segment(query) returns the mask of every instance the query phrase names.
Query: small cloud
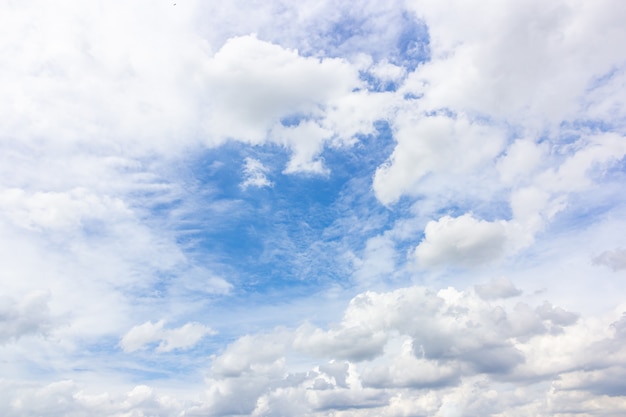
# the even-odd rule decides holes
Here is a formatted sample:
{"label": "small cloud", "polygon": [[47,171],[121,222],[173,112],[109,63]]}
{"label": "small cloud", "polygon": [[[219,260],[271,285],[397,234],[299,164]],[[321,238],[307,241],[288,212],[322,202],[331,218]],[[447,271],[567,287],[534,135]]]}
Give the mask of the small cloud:
{"label": "small cloud", "polygon": [[606,251],[597,256],[592,259],[593,265],[602,265],[606,266],[610,268],[614,271],[622,270],[626,269],[626,249],[622,248],[619,248],[612,251]]}
{"label": "small cloud", "polygon": [[267,178],[266,173],[268,172],[268,168],[263,165],[259,160],[248,157],[245,160],[245,164],[243,169],[244,173],[244,181],[241,183],[240,187],[244,190],[251,186],[260,188],[265,187],[270,187],[274,184]]}
{"label": "small cloud", "polygon": [[506,230],[504,222],[491,222],[475,219],[470,213],[456,218],[445,216],[436,221],[431,221],[426,225],[424,238],[416,248],[415,253],[420,264],[427,267],[449,265],[469,267],[487,263],[501,256],[506,242]]}
{"label": "small cloud", "polygon": [[160,342],[156,349],[157,352],[169,352],[176,349],[188,349],[192,347],[197,343],[205,336],[215,334],[213,330],[208,327],[198,323],[188,323],[178,328],[170,329],[165,329],[163,320],[156,323],[149,321],[141,325],[133,327],[120,341],[120,345],[124,351],[128,353],[139,350],[145,349],[147,345],[158,342]]}
{"label": "small cloud", "polygon": [[475,285],[474,288],[477,295],[481,298],[486,300],[490,299],[507,298],[513,297],[521,295],[522,291],[516,287],[511,281],[506,278],[496,278],[487,283]]}

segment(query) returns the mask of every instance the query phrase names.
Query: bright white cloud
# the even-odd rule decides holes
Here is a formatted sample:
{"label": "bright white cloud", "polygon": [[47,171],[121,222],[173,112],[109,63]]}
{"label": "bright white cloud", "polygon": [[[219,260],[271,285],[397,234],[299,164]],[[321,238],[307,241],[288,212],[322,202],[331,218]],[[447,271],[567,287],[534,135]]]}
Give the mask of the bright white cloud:
{"label": "bright white cloud", "polygon": [[260,188],[267,187],[271,187],[273,184],[267,177],[268,168],[263,165],[259,160],[253,158],[247,157],[245,160],[245,164],[243,169],[244,173],[244,179],[240,186],[244,190],[251,186]]}
{"label": "bright white cloud", "polygon": [[215,334],[213,330],[199,323],[188,323],[178,328],[165,329],[163,320],[156,323],[149,322],[136,326],[129,330],[120,341],[120,345],[125,352],[131,352],[146,348],[150,344],[158,342],[156,349],[157,352],[168,352],[178,349],[187,349],[191,348],[199,342],[204,336]]}
{"label": "bright white cloud", "polygon": [[395,137],[398,143],[390,159],[377,170],[374,179],[373,186],[379,200],[384,204],[394,204],[403,194],[416,196],[422,193],[419,186],[422,179],[429,174],[449,178],[453,181],[481,170],[501,152],[504,141],[503,132],[496,127],[471,120],[465,115],[450,116],[443,114],[436,114],[432,116],[417,116],[412,108],[411,111],[403,112],[394,119]]}
{"label": "bright white cloud", "polygon": [[624,28],[619,22],[626,12],[623,6],[611,1],[589,4],[582,2],[557,2],[546,8],[542,2],[494,2],[470,3],[453,0],[441,2],[415,0],[408,3],[410,7],[427,21],[431,37],[432,62],[416,71],[412,78],[428,85],[424,92],[424,104],[432,109],[449,107],[522,122],[529,127],[541,127],[543,123],[557,124],[586,110],[579,105],[595,79],[613,71],[616,64],[621,66],[625,57],[624,52],[615,50],[611,44],[624,36]]}
{"label": "bright white cloud", "polygon": [[495,260],[504,253],[506,241],[506,228],[504,222],[490,222],[475,219],[472,215],[467,214],[456,218],[445,216],[437,221],[432,221],[427,224],[424,238],[415,251],[418,262],[424,266],[469,266],[478,265]]}

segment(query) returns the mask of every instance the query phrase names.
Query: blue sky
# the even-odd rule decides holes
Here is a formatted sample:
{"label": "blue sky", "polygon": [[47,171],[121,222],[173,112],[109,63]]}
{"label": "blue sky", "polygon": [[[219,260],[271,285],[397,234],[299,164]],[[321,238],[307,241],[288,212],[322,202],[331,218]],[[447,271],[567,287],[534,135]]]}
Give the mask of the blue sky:
{"label": "blue sky", "polygon": [[6,58],[0,65],[0,412],[4,416],[377,416],[605,416],[626,414],[623,377],[626,371],[626,242],[622,231],[626,228],[626,50],[625,7],[620,1],[447,1],[337,2],[232,1],[28,2],[0,4],[0,50]]}

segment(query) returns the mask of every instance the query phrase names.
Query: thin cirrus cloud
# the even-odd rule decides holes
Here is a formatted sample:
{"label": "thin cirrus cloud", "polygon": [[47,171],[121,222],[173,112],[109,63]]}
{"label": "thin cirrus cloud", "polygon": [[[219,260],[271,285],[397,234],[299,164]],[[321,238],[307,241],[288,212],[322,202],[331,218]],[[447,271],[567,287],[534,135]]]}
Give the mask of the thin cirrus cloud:
{"label": "thin cirrus cloud", "polygon": [[0,414],[8,416],[65,415],[313,416],[624,415],[625,322],[624,267],[626,112],[624,25],[626,7],[619,1],[430,1],[358,2],[357,7],[324,1],[203,3],[192,1],[54,3],[35,0],[0,6],[0,50],[9,58],[0,63],[0,314]]}

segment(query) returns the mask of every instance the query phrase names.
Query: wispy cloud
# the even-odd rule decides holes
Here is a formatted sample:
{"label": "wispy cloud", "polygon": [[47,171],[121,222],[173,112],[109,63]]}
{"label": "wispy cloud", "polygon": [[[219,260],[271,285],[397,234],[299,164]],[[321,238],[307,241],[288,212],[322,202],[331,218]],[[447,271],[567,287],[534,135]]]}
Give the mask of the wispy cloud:
{"label": "wispy cloud", "polygon": [[244,175],[244,179],[240,186],[244,190],[251,186],[260,188],[267,187],[271,187],[273,184],[267,177],[268,168],[263,165],[259,160],[248,157],[245,160],[245,164],[243,168]]}

